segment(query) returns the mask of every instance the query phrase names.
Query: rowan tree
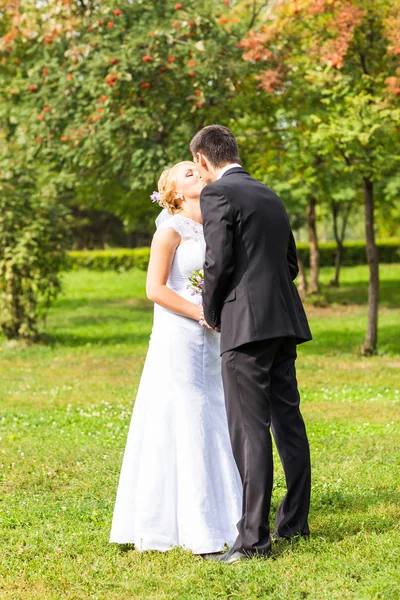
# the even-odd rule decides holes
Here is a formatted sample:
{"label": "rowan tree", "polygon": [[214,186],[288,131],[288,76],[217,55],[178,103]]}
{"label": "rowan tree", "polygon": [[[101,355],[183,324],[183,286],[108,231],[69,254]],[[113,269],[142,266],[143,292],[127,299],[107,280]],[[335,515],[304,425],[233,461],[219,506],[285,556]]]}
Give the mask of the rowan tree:
{"label": "rowan tree", "polygon": [[[399,139],[398,127],[400,119],[399,101],[400,89],[400,72],[398,58],[400,51],[399,21],[400,1],[380,0],[372,5],[364,0],[279,0],[271,5],[265,16],[264,24],[256,31],[252,31],[241,42],[245,59],[256,65],[258,85],[269,95],[283,97],[291,108],[299,98],[313,97],[315,110],[307,114],[309,151],[315,151],[329,161],[340,161],[344,173],[349,173],[362,185],[364,196],[367,254],[370,271],[368,323],[365,341],[362,348],[364,354],[376,353],[379,281],[378,259],[374,229],[374,184],[391,171],[400,157],[388,149],[397,147]],[[299,117],[292,123],[295,128],[305,126],[299,110]]]}

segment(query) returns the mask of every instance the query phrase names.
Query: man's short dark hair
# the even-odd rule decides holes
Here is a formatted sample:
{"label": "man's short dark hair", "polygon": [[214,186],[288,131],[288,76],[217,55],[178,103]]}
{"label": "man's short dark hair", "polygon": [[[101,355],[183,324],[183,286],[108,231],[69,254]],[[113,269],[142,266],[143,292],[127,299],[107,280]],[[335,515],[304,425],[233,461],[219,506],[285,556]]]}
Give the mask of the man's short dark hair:
{"label": "man's short dark hair", "polygon": [[229,129],[220,125],[211,125],[205,127],[195,135],[190,144],[190,149],[194,157],[198,153],[203,154],[210,162],[213,167],[218,168],[230,163],[237,163],[241,164],[238,147],[235,137]]}

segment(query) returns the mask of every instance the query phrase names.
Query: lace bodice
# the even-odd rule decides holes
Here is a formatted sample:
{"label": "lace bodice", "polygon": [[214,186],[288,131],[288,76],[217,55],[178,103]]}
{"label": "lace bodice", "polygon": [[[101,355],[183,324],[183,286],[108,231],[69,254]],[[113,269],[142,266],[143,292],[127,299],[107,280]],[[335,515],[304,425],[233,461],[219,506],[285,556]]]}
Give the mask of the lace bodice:
{"label": "lace bodice", "polygon": [[203,226],[199,223],[191,219],[179,214],[177,214],[165,219],[159,224],[157,229],[161,229],[172,228],[182,237],[182,240],[195,239],[203,238]]}
{"label": "lace bodice", "polygon": [[184,216],[177,214],[162,221],[157,229],[163,229],[172,228],[181,236],[182,240],[176,251],[167,285],[178,294],[193,302],[197,303],[201,302],[201,298],[197,296],[193,296],[187,288],[189,278],[195,270],[202,269],[205,257],[205,244],[202,225]]}

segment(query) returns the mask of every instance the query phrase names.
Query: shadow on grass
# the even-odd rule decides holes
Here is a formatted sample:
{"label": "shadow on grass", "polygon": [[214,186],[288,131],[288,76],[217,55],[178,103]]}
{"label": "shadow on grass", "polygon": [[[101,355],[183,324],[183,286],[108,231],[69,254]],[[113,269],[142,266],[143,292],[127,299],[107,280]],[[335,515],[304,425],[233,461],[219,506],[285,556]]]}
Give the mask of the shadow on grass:
{"label": "shadow on grass", "polygon": [[339,512],[342,514],[347,511],[350,513],[355,512],[366,511],[372,506],[377,507],[381,504],[391,504],[395,506],[400,506],[400,493],[392,490],[364,490],[356,493],[352,493],[347,490],[331,490],[323,492],[314,491],[313,498],[313,510],[317,512],[325,512],[329,507],[329,514]]}
{"label": "shadow on grass", "polygon": [[55,345],[74,348],[88,346],[114,346],[121,345],[134,346],[148,343],[150,335],[147,332],[138,334],[129,333],[119,335],[111,334],[113,335],[100,334],[96,336],[91,333],[87,335],[82,334],[78,335],[64,333],[56,334],[51,334],[49,337],[48,345]]}
{"label": "shadow on grass", "polygon": [[[323,286],[323,291],[329,303],[336,303],[344,305],[351,304],[362,305],[366,305],[368,301],[368,282],[356,280],[350,283],[345,281],[339,288],[334,288],[327,286]],[[380,306],[388,308],[400,308],[400,282],[392,280],[384,280],[380,282]]]}
{"label": "shadow on grass", "polygon": [[296,537],[291,540],[282,540],[273,546],[273,560],[297,548],[304,548],[309,543],[315,544],[319,541],[326,543],[337,543],[354,537],[363,532],[382,534],[390,533],[398,527],[398,520],[393,513],[388,515],[383,512],[371,512],[371,508],[379,509],[388,505],[393,506],[398,506],[400,501],[400,494],[388,490],[374,491],[364,491],[354,494],[337,490],[319,494],[314,493],[312,497],[311,534],[309,539]]}
{"label": "shadow on grass", "polygon": [[67,347],[74,347],[94,345],[98,346],[129,345],[143,344],[148,342],[151,329],[153,309],[153,304],[144,298],[120,299],[88,300],[84,298],[71,299],[63,298],[58,301],[55,307],[57,317],[53,322],[50,316],[47,340],[48,345],[57,345]]}
{"label": "shadow on grass", "polygon": [[54,304],[54,308],[57,310],[75,311],[82,308],[89,308],[93,309],[100,308],[106,309],[117,308],[133,310],[135,309],[147,311],[151,312],[153,309],[153,303],[145,298],[132,298],[110,299],[94,300],[86,298],[73,298],[60,297]]}
{"label": "shadow on grass", "polygon": [[400,500],[400,493],[386,490],[370,491],[362,491],[352,494],[347,491],[333,490],[318,495],[314,493],[312,505],[313,513],[320,523],[325,519],[327,524],[314,527],[312,533],[314,537],[321,537],[327,541],[334,542],[340,541],[350,536],[356,535],[362,531],[373,532],[379,534],[391,531],[396,528],[398,521],[392,511],[381,508],[399,506]]}
{"label": "shadow on grass", "polygon": [[[360,353],[360,348],[364,341],[365,336],[365,332],[358,329],[350,330],[346,324],[341,330],[339,326],[333,319],[333,326],[329,330],[325,325],[322,331],[313,331],[313,324],[311,319],[310,324],[314,337],[312,341],[300,346],[300,353],[308,355],[336,355],[352,353],[356,355]],[[379,354],[396,354],[400,352],[400,341],[398,329],[390,325],[378,326],[378,340]]]}
{"label": "shadow on grass", "polygon": [[120,554],[125,554],[130,551],[134,551],[135,549],[135,545],[131,543],[127,543],[123,544],[115,544]]}

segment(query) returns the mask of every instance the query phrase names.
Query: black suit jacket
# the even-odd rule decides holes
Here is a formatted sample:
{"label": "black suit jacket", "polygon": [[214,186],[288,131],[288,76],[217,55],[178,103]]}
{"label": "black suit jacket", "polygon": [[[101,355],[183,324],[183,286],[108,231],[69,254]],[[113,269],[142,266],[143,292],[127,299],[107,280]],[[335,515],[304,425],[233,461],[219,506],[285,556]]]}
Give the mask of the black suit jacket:
{"label": "black suit jacket", "polygon": [[226,172],[220,179],[204,187],[201,194],[201,207],[206,245],[204,272],[203,304],[206,321],[213,327],[221,326],[221,353],[250,342],[280,337],[294,337],[299,344],[312,338],[303,306],[293,281],[298,273],[296,248],[288,217],[282,201],[272,190],[253,178],[242,167],[234,167]]}

